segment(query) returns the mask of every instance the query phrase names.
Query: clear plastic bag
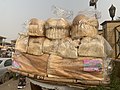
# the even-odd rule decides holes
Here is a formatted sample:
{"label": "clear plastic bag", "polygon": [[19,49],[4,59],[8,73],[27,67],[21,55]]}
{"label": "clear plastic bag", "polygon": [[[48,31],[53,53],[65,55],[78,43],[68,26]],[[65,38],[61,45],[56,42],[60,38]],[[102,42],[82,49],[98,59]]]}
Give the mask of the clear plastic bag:
{"label": "clear plastic bag", "polygon": [[106,58],[104,61],[104,78],[107,80],[111,79],[108,77],[112,74],[113,68],[114,64],[113,66],[112,59],[110,58]]}
{"label": "clear plastic bag", "polygon": [[73,15],[73,11],[63,9],[63,8],[58,7],[54,5],[53,4],[52,9],[53,14],[59,18],[72,19]]}
{"label": "clear plastic bag", "polygon": [[77,16],[73,19],[71,33],[71,37],[74,38],[81,38],[85,36],[89,37],[93,37],[97,35],[98,33],[98,29],[99,25],[98,18],[100,18],[101,15],[99,14],[100,13],[92,9],[87,9],[89,10],[80,11]]}
{"label": "clear plastic bag", "polygon": [[90,18],[95,17],[96,19],[100,19],[101,17],[101,12],[100,12],[97,10],[90,8],[87,9],[82,11],[79,11],[78,14],[79,16],[81,14],[86,16]]}

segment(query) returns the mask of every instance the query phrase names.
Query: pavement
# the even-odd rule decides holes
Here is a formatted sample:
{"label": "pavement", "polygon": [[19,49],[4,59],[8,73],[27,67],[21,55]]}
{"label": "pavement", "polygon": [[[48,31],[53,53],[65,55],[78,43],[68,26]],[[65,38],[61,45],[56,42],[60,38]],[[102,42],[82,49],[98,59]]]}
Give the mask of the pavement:
{"label": "pavement", "polygon": [[26,87],[23,89],[17,89],[18,81],[19,80],[17,80],[12,79],[8,81],[3,84],[0,84],[0,90],[31,90],[30,85],[30,83],[28,79],[27,80]]}

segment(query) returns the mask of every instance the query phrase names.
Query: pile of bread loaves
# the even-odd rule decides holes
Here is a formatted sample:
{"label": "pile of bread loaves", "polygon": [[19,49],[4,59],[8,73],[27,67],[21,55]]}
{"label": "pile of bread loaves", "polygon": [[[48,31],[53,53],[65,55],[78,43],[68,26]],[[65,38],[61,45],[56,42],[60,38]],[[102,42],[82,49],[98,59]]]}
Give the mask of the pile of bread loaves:
{"label": "pile of bread loaves", "polygon": [[98,57],[104,58],[111,55],[110,50],[112,50],[109,44],[108,43],[102,36],[98,35],[98,20],[95,18],[94,17],[90,18],[84,15],[80,15],[76,16],[71,24],[66,20],[62,18],[59,19],[51,18],[45,21],[34,18],[31,19],[28,24],[28,30],[27,35],[21,34],[19,38],[17,40],[15,49],[29,54],[37,55],[41,55],[45,53],[49,54],[53,54],[66,58],[77,58],[81,56]]}
{"label": "pile of bread loaves", "polygon": [[[47,69],[47,76],[60,76],[72,78],[79,78],[93,80],[103,80],[104,64],[105,63],[103,63],[106,58],[111,57],[112,49],[108,42],[100,35],[98,35],[98,28],[99,24],[97,19],[94,17],[89,17],[85,15],[79,14],[81,15],[77,15],[73,20],[72,23],[68,22],[66,19],[62,18],[49,18],[49,19],[45,21],[34,18],[33,18],[29,21],[27,31],[27,35],[23,34],[22,33],[18,39],[17,38],[15,49],[21,52],[36,56],[44,56],[45,54],[49,55],[48,61],[49,61]],[[99,73],[94,72],[92,73],[88,73],[92,71],[96,71]],[[35,67],[37,66],[36,64]]]}

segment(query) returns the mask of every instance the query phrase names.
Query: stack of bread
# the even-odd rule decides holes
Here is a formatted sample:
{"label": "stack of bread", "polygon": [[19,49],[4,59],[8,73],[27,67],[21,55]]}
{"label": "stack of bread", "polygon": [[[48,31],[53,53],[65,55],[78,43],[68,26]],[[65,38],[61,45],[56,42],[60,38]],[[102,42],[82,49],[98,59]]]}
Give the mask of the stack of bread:
{"label": "stack of bread", "polygon": [[[38,71],[45,74],[41,74],[37,72],[35,74],[41,76],[39,75],[50,77],[64,78],[73,79],[94,80],[105,80],[104,76],[104,72],[105,68],[104,67],[104,63],[105,59],[109,56],[111,56],[111,50],[112,50],[109,44],[102,36],[98,35],[98,20],[94,17],[90,17],[83,15],[79,15],[77,16],[76,16],[71,25],[66,19],[62,18],[57,19],[53,18],[49,18],[49,19],[45,21],[36,19],[36,18],[31,19],[28,24],[28,34],[22,38],[18,38],[15,49],[22,53],[23,57],[30,61],[34,68]],[[29,74],[29,71],[25,71],[28,72]]]}

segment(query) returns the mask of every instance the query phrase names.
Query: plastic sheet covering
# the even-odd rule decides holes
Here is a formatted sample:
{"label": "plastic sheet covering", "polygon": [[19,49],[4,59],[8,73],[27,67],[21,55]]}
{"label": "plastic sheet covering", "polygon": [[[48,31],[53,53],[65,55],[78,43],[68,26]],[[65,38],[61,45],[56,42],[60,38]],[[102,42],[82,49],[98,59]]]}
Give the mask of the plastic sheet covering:
{"label": "plastic sheet covering", "polygon": [[[25,56],[26,58],[29,59],[30,62],[31,62],[32,66],[40,72],[37,74],[36,75],[44,75],[47,76],[48,57],[49,58],[49,54],[44,54],[39,56],[35,56],[35,55],[29,55],[29,54],[25,54]],[[35,75],[35,74],[34,75]]]}
{"label": "plastic sheet covering", "polygon": [[77,48],[77,44],[74,43],[71,38],[65,38],[61,40],[58,47],[57,54],[62,57],[67,58],[78,58],[77,50],[76,46]]}
{"label": "plastic sheet covering", "polygon": [[54,5],[52,7],[52,11],[54,15],[55,15],[59,18],[72,19],[73,15],[73,11],[63,9],[63,8],[58,7]]}
{"label": "plastic sheet covering", "polygon": [[105,58],[111,56],[113,50],[112,49],[108,42],[101,36],[99,35],[96,36],[92,38],[90,37],[85,37],[81,40],[81,44],[79,46],[78,52],[79,56],[88,56],[97,57],[101,57]]}
{"label": "plastic sheet covering", "polygon": [[19,34],[19,38],[18,36],[15,46],[15,50],[17,50],[21,52],[27,52],[28,44],[29,36],[25,34]]}
{"label": "plastic sheet covering", "polygon": [[58,49],[59,41],[60,40],[50,40],[46,38],[43,45],[43,53],[52,54],[56,54]]}
{"label": "plastic sheet covering", "polygon": [[108,58],[112,58],[113,56],[113,49],[112,48],[106,39],[105,40],[103,36],[104,42],[104,44],[105,52]]}
{"label": "plastic sheet covering", "polygon": [[42,55],[43,53],[43,43],[45,39],[44,37],[30,37],[29,39],[28,50],[27,48],[27,53],[35,55]]}
{"label": "plastic sheet covering", "polygon": [[33,36],[45,36],[44,33],[45,35],[44,30],[45,32],[44,27],[45,21],[34,18],[32,18],[28,23],[28,35]]}
{"label": "plastic sheet covering", "polygon": [[101,17],[101,12],[95,9],[91,8],[88,8],[84,10],[78,12],[78,14],[81,14],[86,16],[90,18],[93,17],[97,18],[95,19],[100,19]]}
{"label": "plastic sheet covering", "polygon": [[69,22],[66,20],[62,18],[58,19],[55,19],[51,18],[47,20],[45,24],[45,28],[46,30],[45,34],[47,38],[52,39],[61,39],[66,37],[69,36],[70,26]]}
{"label": "plastic sheet covering", "polygon": [[[39,70],[35,68],[32,64],[30,60],[29,58],[28,60],[27,54],[23,53],[17,53],[15,54],[14,54],[13,58],[14,62],[16,62],[18,66],[19,64],[19,67],[16,67],[15,63],[12,68],[17,70],[18,71],[26,72],[27,73],[37,75],[45,75],[46,73],[47,72],[45,70],[40,71],[42,72],[37,71]],[[45,67],[40,68],[42,69]],[[44,64],[44,63],[43,62],[43,64]]]}
{"label": "plastic sheet covering", "polygon": [[104,77],[106,78],[110,77],[109,76],[112,72],[113,68],[113,64],[111,58],[106,58],[104,61],[104,69],[105,67],[104,72]]}
{"label": "plastic sheet covering", "polygon": [[[104,71],[103,73],[104,69],[103,60],[99,58],[84,57],[80,57],[76,59],[65,59],[61,57],[54,55],[50,55],[48,66],[47,73],[48,71],[48,77],[63,78],[75,79],[90,80],[104,80]],[[85,60],[89,61],[89,64],[87,62],[87,66],[88,66],[92,68],[92,71],[89,67],[89,69],[84,69],[88,67],[85,67],[86,62],[85,64],[84,61]],[[98,71],[98,68],[101,67],[100,69],[102,70]],[[91,60],[92,62],[91,64],[90,62]],[[94,64],[92,64],[93,62],[94,60]],[[86,71],[87,70],[89,71]]]}

